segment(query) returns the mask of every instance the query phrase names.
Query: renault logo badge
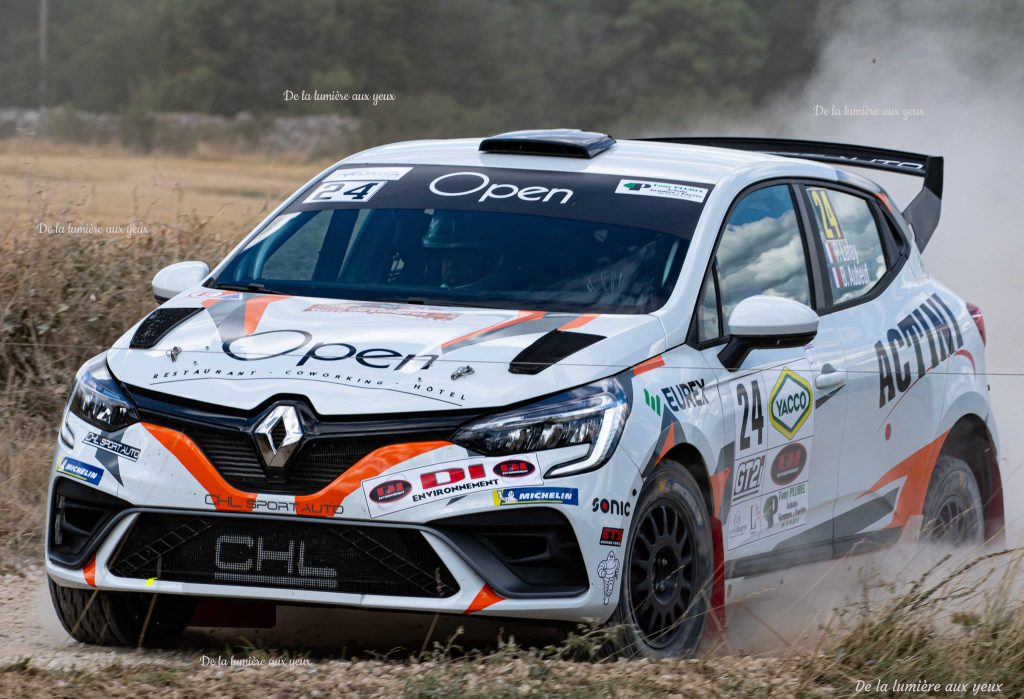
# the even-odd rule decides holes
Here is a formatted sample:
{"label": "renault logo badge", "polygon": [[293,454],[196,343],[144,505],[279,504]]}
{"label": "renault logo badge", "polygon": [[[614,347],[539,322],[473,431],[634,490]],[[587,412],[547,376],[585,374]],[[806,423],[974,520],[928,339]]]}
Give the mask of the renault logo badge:
{"label": "renault logo badge", "polygon": [[255,428],[254,434],[259,451],[269,476],[283,477],[286,464],[303,437],[303,431],[296,407],[289,405],[275,407]]}

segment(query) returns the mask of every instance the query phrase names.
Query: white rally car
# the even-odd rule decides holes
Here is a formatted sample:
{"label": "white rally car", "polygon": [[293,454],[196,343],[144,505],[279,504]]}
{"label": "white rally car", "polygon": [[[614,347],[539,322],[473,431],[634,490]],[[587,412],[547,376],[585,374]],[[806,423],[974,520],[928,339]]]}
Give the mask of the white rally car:
{"label": "white rally car", "polygon": [[[203,262],[181,262],[159,272],[152,286],[161,305],[80,370],[62,422],[50,486],[46,563],[55,609],[73,638],[96,644],[154,643],[174,637],[210,600],[329,605],[617,625],[621,652],[655,657],[691,653],[705,631],[726,623],[726,581],[924,537],[965,545],[1000,535],[1004,510],[980,312],[926,273],[919,255],[939,220],[942,158],[825,143],[745,139],[618,140],[585,131],[515,132],[490,138],[399,143],[360,152],[325,170],[274,211],[211,273]],[[843,164],[924,176],[924,189],[902,214],[880,186],[840,168]]]}

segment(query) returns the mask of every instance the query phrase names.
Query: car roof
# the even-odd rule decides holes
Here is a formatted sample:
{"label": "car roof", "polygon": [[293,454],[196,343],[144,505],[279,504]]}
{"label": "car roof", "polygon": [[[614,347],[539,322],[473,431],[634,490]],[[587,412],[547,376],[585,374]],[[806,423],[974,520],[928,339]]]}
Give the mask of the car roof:
{"label": "car roof", "polygon": [[801,159],[723,148],[630,140],[619,140],[608,150],[590,159],[557,156],[489,153],[479,151],[481,138],[407,141],[375,147],[347,157],[337,164],[373,163],[378,164],[427,164],[478,167],[512,168],[660,178],[714,185],[729,175],[744,171],[755,173],[763,167],[777,177],[781,166],[786,175],[836,178],[836,169],[830,166]]}

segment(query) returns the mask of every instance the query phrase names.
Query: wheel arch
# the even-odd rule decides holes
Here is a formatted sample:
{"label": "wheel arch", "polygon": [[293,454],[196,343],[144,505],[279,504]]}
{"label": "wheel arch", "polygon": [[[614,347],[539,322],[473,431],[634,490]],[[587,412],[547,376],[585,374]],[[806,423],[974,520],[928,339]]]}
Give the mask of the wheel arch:
{"label": "wheel arch", "polygon": [[696,481],[700,488],[709,517],[715,517],[715,506],[710,477],[704,458],[694,445],[687,443],[682,443],[675,446],[665,454],[663,458],[671,459],[683,465]]}
{"label": "wheel arch", "polygon": [[967,463],[973,474],[981,492],[986,541],[1002,537],[1005,523],[1002,481],[997,459],[994,439],[984,419],[972,412],[960,417],[949,431],[944,441],[939,455],[949,455],[960,459]]}

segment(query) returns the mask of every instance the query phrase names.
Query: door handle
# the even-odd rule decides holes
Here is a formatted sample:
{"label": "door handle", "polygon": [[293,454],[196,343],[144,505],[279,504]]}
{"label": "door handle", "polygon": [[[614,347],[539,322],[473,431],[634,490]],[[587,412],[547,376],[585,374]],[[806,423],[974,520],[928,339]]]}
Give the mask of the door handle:
{"label": "door handle", "polygon": [[847,371],[838,369],[827,363],[815,379],[815,386],[819,389],[825,390],[838,388],[845,384],[847,379]]}

